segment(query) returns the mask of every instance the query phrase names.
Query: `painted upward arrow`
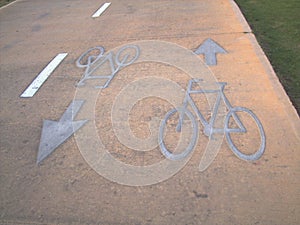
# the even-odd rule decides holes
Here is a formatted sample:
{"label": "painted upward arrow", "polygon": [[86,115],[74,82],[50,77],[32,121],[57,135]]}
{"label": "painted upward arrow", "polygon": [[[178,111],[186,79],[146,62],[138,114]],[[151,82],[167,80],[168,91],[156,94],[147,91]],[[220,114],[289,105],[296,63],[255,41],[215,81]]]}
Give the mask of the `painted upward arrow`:
{"label": "painted upward arrow", "polygon": [[42,133],[39,148],[37,159],[37,165],[42,161],[48,156],[60,145],[65,141],[74,133],[85,124],[89,120],[72,121],[85,101],[82,100],[74,100],[68,107],[62,116],[59,121],[44,120],[43,123]]}
{"label": "painted upward arrow", "polygon": [[200,54],[204,54],[206,64],[209,65],[217,65],[217,58],[216,54],[221,53],[226,53],[228,52],[217,43],[213,40],[209,38],[208,38],[193,52],[198,55]]}

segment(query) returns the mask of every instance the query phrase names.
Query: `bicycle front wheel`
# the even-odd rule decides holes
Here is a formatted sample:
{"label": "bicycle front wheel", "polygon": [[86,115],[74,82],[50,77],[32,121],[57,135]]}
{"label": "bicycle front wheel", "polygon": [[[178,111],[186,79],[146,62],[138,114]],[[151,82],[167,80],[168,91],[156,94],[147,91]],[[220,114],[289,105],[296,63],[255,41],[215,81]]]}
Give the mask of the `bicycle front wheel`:
{"label": "bicycle front wheel", "polygon": [[248,161],[253,161],[259,159],[263,154],[265,150],[266,139],[263,127],[261,123],[255,114],[250,110],[246,108],[242,107],[235,107],[230,110],[226,117],[225,122],[225,133],[228,144],[233,152],[237,156],[241,159]]}
{"label": "bicycle front wheel", "polygon": [[181,121],[179,118],[181,116],[182,108],[176,108],[178,109],[173,109],[167,113],[165,117],[160,126],[159,135],[159,143],[162,154],[167,158],[171,160],[181,160],[187,157],[193,150],[197,140],[198,136],[198,125],[193,115],[189,110],[185,109],[184,116]]}

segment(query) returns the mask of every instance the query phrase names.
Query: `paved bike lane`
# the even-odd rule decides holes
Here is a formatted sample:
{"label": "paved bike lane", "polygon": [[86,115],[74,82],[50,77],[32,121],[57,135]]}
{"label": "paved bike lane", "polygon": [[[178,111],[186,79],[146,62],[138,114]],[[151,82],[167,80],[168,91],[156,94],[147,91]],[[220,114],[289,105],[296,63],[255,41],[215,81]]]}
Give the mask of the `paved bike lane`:
{"label": "paved bike lane", "polygon": [[[253,34],[234,3],[226,0],[181,2],[177,1],[113,1],[100,17],[92,18],[93,13],[105,2],[89,1],[46,1],[20,0],[0,10],[0,25],[1,95],[0,99],[1,111],[0,169],[1,177],[1,223],[6,224],[192,224],[296,224],[299,219],[299,133],[300,129],[299,118],[296,113]],[[208,39],[213,41],[227,52],[210,55],[217,63],[208,67],[216,80],[228,83],[224,92],[232,105],[250,108],[262,123],[266,138],[265,152],[259,160],[251,162],[241,160],[233,154],[224,139],[217,157],[205,171],[199,172],[199,163],[208,141],[199,124],[199,140],[191,158],[179,172],[162,182],[146,186],[129,186],[110,181],[94,171],[81,154],[76,138],[73,136],[60,146],[37,167],[36,160],[44,119],[59,120],[78,92],[75,85],[82,77],[84,69],[76,67],[75,62],[81,54],[91,47],[102,45],[107,50],[141,40],[155,40],[171,42],[194,51]],[[136,78],[147,78],[152,75],[175,81],[185,90],[189,78],[176,68],[156,63],[142,62],[127,67],[120,71],[112,81],[109,87],[101,92],[95,112],[98,134],[115,157],[129,164],[148,165],[164,159],[158,149],[146,153],[127,150],[115,136],[110,120],[111,106],[125,86],[136,80],[136,89],[142,86],[141,92],[150,87]],[[171,108],[158,99],[150,98],[137,103],[131,113],[131,127],[139,138],[149,137],[148,124],[154,116],[161,120]],[[44,67],[59,53],[69,53],[32,98],[19,98],[22,93]],[[162,49],[162,56],[174,54],[173,50]],[[205,60],[210,56],[200,54],[199,58]],[[156,82],[156,89],[163,88]],[[187,60],[178,56],[179,61]]]}

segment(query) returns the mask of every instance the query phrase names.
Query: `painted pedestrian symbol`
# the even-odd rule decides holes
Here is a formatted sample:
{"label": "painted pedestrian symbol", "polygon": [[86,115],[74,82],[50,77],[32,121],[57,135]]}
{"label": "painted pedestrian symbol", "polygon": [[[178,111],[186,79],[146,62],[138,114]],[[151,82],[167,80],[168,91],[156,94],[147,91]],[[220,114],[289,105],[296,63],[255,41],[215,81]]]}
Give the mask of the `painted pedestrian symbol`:
{"label": "painted pedestrian symbol", "polygon": [[[193,90],[193,84],[199,84],[202,80],[193,79],[189,81],[188,86],[182,107],[173,109],[167,113],[160,127],[159,134],[159,143],[162,154],[167,158],[173,160],[181,160],[187,157],[192,151],[195,146],[198,135],[198,126],[197,121],[192,113],[187,109],[189,104],[195,113],[204,127],[204,134],[210,138],[215,133],[225,133],[228,144],[235,155],[244,160],[250,161],[259,159],[263,155],[265,148],[265,134],[261,123],[255,114],[249,109],[242,107],[233,107],[225,95],[224,90],[226,83],[222,82],[218,83],[220,89],[214,90]],[[260,141],[258,149],[257,148],[253,154],[246,154],[240,151],[235,145],[231,135],[235,133],[246,133],[248,128],[244,126],[237,113],[242,112],[247,114],[254,119],[260,134]],[[178,114],[174,122],[176,126],[176,131],[181,133],[186,117],[191,123],[192,134],[190,138],[190,141],[186,149],[180,153],[176,154],[166,147],[164,139],[167,125],[175,114]],[[205,93],[216,93],[217,97],[211,117],[208,122],[203,115],[197,107],[190,94],[203,94]],[[223,100],[226,106],[229,110],[224,123],[224,127],[220,128],[215,128],[214,126],[221,100]],[[231,119],[234,120],[238,127],[231,127],[229,124]]]}
{"label": "painted pedestrian symbol", "polygon": [[217,65],[217,54],[221,53],[224,54],[228,52],[217,43],[213,40],[209,38],[208,38],[193,52],[198,55],[200,54],[204,54],[206,64],[212,66]]}
{"label": "painted pedestrian symbol", "polygon": [[74,100],[68,107],[59,121],[45,120],[44,119],[41,138],[39,148],[37,159],[37,164],[38,164],[51,154],[53,151],[65,141],[74,133],[84,125],[88,120],[73,121],[75,116],[76,116],[82,106],[84,102],[83,100]]}

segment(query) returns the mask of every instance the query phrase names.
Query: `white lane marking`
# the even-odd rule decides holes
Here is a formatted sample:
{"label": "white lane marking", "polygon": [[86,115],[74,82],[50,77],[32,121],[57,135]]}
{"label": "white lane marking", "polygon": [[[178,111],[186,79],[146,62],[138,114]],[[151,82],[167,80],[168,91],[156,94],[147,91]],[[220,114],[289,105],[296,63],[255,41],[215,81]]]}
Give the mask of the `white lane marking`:
{"label": "white lane marking", "polygon": [[22,0],[16,1],[18,0],[14,1],[13,1],[1,7],[0,6],[0,10],[5,8],[17,2],[20,2]]}
{"label": "white lane marking", "polygon": [[20,96],[21,97],[31,97],[38,91],[41,86],[47,79],[55,69],[63,60],[68,54],[69,53],[60,53],[46,66],[34,80]]}
{"label": "white lane marking", "polygon": [[111,3],[109,2],[110,3],[105,3],[91,16],[94,18],[98,17],[109,7]]}

